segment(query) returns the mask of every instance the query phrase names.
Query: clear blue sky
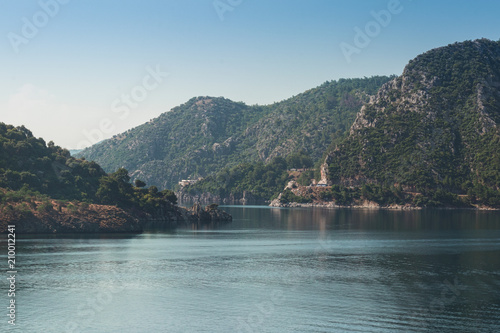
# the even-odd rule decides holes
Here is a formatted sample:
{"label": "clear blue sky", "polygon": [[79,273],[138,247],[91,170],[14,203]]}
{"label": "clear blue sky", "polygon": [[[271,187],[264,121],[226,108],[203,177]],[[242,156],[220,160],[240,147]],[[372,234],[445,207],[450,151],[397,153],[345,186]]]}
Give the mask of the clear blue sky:
{"label": "clear blue sky", "polygon": [[[358,0],[105,0],[0,0],[0,60],[2,65],[0,83],[0,121],[16,125],[24,124],[39,136],[68,148],[75,148],[124,131],[147,121],[195,96],[221,96],[251,104],[266,104],[282,100],[319,85],[327,80],[383,74],[400,74],[409,60],[430,49],[459,41],[486,37],[495,40],[500,38],[500,1],[463,1],[399,0],[362,1]],[[355,41],[355,28],[371,28],[368,45],[365,40]],[[394,11],[389,19],[376,24],[371,12]],[[340,46],[349,44],[358,51],[346,58]],[[157,68],[169,76],[160,75],[158,82],[148,75]],[[135,95],[126,105],[122,95]]]}

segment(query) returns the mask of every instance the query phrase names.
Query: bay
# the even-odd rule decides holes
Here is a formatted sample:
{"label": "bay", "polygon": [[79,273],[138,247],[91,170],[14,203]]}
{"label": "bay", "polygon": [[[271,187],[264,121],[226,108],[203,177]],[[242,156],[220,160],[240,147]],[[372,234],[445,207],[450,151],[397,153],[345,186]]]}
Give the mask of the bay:
{"label": "bay", "polygon": [[[366,332],[500,332],[500,213],[457,210],[391,211],[307,208],[283,209],[258,206],[228,206],[222,208],[234,216],[230,225],[170,230],[151,230],[142,234],[54,235],[18,235],[17,245],[16,308],[16,327],[7,327],[7,280],[2,278],[3,321],[0,330],[12,332]],[[7,253],[4,238],[0,244],[2,253]]]}

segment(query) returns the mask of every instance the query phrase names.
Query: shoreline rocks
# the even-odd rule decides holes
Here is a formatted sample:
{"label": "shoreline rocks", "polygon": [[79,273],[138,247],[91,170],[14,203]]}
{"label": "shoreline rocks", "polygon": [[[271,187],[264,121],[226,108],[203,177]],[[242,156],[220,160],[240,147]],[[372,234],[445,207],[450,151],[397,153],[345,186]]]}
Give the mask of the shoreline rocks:
{"label": "shoreline rocks", "polygon": [[[375,203],[371,202],[360,205],[336,205],[335,202],[311,203],[296,203],[298,202],[281,203],[278,199],[274,199],[269,205],[270,207],[285,208],[327,208],[338,209],[342,208],[357,209],[365,209],[388,210],[421,210],[427,207],[423,207],[413,206],[409,204],[403,205],[399,205],[381,206]],[[482,206],[477,206],[475,207],[431,207],[434,209],[459,210],[467,210],[490,211],[500,211],[500,209]]]}
{"label": "shoreline rocks", "polygon": [[90,233],[140,233],[146,230],[155,229],[173,229],[179,226],[187,226],[191,224],[203,225],[216,222],[225,224],[232,222],[232,216],[212,205],[204,208],[198,204],[189,209],[171,205],[171,209],[159,212],[153,215],[138,211],[121,209],[115,206],[109,206],[92,204],[80,210],[70,210],[67,205],[55,201],[52,203],[54,208],[43,211],[36,208],[29,210],[21,211],[14,209],[0,209],[0,221],[1,233],[5,233],[8,225],[16,225],[16,233],[23,234],[51,234]]}
{"label": "shoreline rocks", "polygon": [[270,207],[293,208],[342,208],[365,209],[375,209],[398,210],[420,210],[424,208],[408,205],[401,205],[381,206],[373,202],[366,202],[361,205],[338,205],[334,202],[330,202],[302,203],[293,202],[285,203],[281,203],[279,199],[274,199],[269,205]]}
{"label": "shoreline rocks", "polygon": [[221,222],[228,223],[232,221],[232,216],[226,212],[218,209],[218,205],[214,204],[209,205],[204,207],[204,209],[200,203],[195,203],[191,208],[187,210],[189,221],[204,224],[214,222]]}

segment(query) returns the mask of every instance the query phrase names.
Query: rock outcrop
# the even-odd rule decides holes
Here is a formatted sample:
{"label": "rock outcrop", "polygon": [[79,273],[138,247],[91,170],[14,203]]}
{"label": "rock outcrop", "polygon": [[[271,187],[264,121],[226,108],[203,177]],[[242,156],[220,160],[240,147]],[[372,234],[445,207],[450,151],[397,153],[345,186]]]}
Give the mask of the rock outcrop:
{"label": "rock outcrop", "polygon": [[329,163],[331,162],[330,155],[327,155],[324,162],[320,167],[320,171],[321,177],[320,182],[319,180],[318,185],[331,185],[331,183],[329,179]]}
{"label": "rock outcrop", "polygon": [[200,224],[204,224],[213,222],[217,222],[228,223],[232,221],[232,216],[226,212],[218,209],[218,205],[214,204],[209,205],[203,208],[200,203],[195,203],[191,208],[187,210],[187,214],[189,221]]}
{"label": "rock outcrop", "polygon": [[483,39],[458,43],[426,52],[408,63],[402,75],[384,84],[372,99],[361,108],[351,128],[349,137],[327,156],[328,171],[322,167],[322,181],[345,186],[359,186],[369,183],[392,185],[400,184],[405,188],[435,189],[444,187],[451,192],[465,194],[475,183],[484,185],[492,190],[498,190],[498,166],[500,107],[500,43]]}

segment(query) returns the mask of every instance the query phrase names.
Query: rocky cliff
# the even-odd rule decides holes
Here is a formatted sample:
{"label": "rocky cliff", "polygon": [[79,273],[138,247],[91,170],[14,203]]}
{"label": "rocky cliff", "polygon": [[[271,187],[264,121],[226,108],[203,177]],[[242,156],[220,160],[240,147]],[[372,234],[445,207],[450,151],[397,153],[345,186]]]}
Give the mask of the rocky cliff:
{"label": "rocky cliff", "polygon": [[351,127],[349,137],[327,156],[329,182],[346,186],[358,186],[368,183],[373,183],[391,186],[401,186],[405,190],[425,192],[442,188],[453,193],[466,194],[472,190],[476,196],[485,191],[498,191],[500,186],[500,133],[499,129],[500,113],[500,43],[483,39],[458,43],[429,51],[409,62],[402,75],[384,84],[375,96],[361,109]]}

